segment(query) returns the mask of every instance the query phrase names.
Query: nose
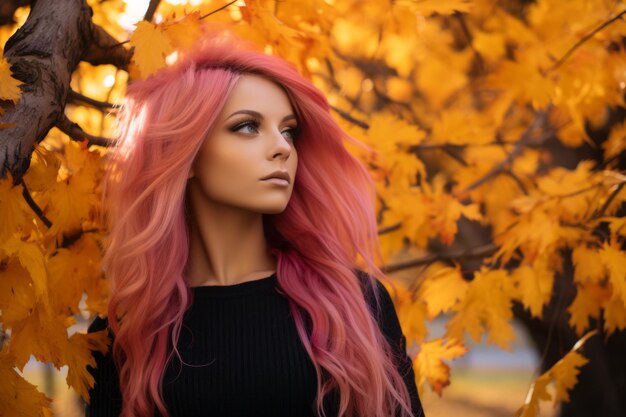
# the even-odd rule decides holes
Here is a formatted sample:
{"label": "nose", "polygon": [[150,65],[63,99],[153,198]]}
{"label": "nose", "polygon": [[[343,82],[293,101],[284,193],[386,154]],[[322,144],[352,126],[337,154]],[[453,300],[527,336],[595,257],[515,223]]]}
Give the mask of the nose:
{"label": "nose", "polygon": [[291,145],[287,139],[286,139],[278,128],[272,130],[272,138],[274,139],[272,143],[272,156],[275,156],[277,154],[281,154],[288,158],[291,152]]}

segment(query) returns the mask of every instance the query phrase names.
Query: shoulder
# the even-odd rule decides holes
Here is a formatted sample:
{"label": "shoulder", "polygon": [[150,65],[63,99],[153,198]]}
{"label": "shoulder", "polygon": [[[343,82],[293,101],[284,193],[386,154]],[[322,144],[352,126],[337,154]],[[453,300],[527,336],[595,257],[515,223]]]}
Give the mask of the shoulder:
{"label": "shoulder", "polygon": [[374,294],[375,291],[378,296],[380,304],[380,309],[384,312],[394,307],[393,301],[391,295],[383,283],[378,278],[374,278],[373,281],[374,286],[372,286],[372,276],[369,274],[357,268],[355,272],[360,283],[362,291],[369,306],[376,310],[380,310],[376,305],[376,300]]}

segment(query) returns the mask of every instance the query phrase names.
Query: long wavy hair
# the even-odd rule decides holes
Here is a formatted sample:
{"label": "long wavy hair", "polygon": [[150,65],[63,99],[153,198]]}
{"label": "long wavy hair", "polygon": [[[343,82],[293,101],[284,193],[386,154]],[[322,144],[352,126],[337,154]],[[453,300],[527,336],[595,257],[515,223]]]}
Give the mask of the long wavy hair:
{"label": "long wavy hair", "polygon": [[[110,234],[105,237],[102,267],[109,279],[111,294],[107,315],[114,338],[112,354],[118,370],[123,401],[122,416],[153,416],[155,406],[163,417],[170,416],[161,393],[164,371],[173,354],[180,355],[176,348],[184,314],[194,300],[184,274],[188,255],[187,176],[193,162],[239,78],[247,73],[261,75],[281,86],[288,95],[302,131],[295,144],[298,154],[298,172],[289,204],[281,214],[263,215],[264,232],[272,253],[277,257],[277,281],[288,302],[301,340],[315,367],[317,378],[316,413],[325,416],[323,398],[338,389],[339,416],[382,417],[411,416],[410,395],[396,367],[396,358],[363,297],[363,291],[372,291],[376,305],[380,306],[376,278],[392,284],[375,264],[382,260],[375,216],[375,186],[364,165],[347,151],[342,140],[372,150],[343,131],[330,114],[330,107],[322,92],[285,60],[264,53],[231,34],[206,34],[192,51],[179,55],[176,62],[143,80],[131,82],[119,109],[113,145],[108,155],[102,195]],[[357,278],[357,264],[367,271],[364,281]]]}

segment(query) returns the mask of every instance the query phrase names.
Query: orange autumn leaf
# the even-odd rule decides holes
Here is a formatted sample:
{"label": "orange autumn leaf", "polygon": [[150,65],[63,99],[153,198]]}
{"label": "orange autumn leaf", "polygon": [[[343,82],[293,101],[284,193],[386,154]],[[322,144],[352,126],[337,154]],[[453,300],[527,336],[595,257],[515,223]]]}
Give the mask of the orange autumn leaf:
{"label": "orange autumn leaf", "polygon": [[480,343],[482,334],[487,333],[489,343],[494,343],[503,349],[511,351],[510,343],[515,339],[511,321],[513,317],[511,309],[515,291],[507,270],[489,270],[483,266],[480,271],[476,272],[470,284],[466,295],[460,303],[453,308],[455,315],[446,323],[448,337],[463,341],[464,333],[468,332],[475,342]]}
{"label": "orange autumn leaf", "polygon": [[617,242],[614,241],[610,243],[605,242],[600,250],[600,258],[602,261],[608,272],[608,277],[613,289],[613,293],[626,305],[626,252],[620,249]]}
{"label": "orange autumn leaf", "polygon": [[440,338],[423,343],[420,348],[420,351],[415,359],[417,384],[420,396],[423,397],[424,382],[428,382],[432,389],[441,397],[443,388],[450,384],[450,366],[443,361],[443,359],[452,360],[463,355],[469,351],[462,343],[454,339],[445,340]]}
{"label": "orange autumn leaf", "polygon": [[578,340],[571,350],[548,370],[534,380],[530,388],[525,402],[516,412],[515,417],[537,417],[539,414],[539,400],[549,400],[553,397],[547,390],[548,384],[553,383],[555,387],[555,395],[554,402],[555,406],[559,401],[569,402],[569,391],[576,385],[580,367],[588,363],[588,360],[578,352],[584,345],[588,339],[598,332],[594,329]]}
{"label": "orange autumn leaf", "polygon": [[87,369],[87,364],[95,369],[96,363],[91,351],[97,350],[104,354],[109,350],[109,342],[107,330],[87,334],[79,333],[75,333],[67,339],[65,353],[65,362],[69,365],[66,379],[69,386],[73,388],[85,401],[89,402],[88,390],[93,387],[95,382],[93,376]]}
{"label": "orange autumn leaf", "polygon": [[174,51],[169,39],[161,27],[145,21],[141,21],[136,24],[136,29],[132,34],[130,40],[130,44],[135,48],[132,59],[138,66],[143,79],[147,77],[158,70],[166,66],[165,57]]}
{"label": "orange autumn leaf", "polygon": [[564,401],[569,402],[570,398],[568,392],[577,382],[577,375],[580,373],[579,368],[590,361],[576,351],[572,351],[567,354],[552,367],[551,376],[553,377],[556,390],[555,397],[555,401]]}
{"label": "orange autumn leaf", "polygon": [[46,415],[52,415],[52,400],[42,393],[38,391],[36,386],[28,382],[19,374],[14,369],[14,358],[9,352],[8,346],[4,345],[0,352],[0,386],[0,416],[7,417],[41,417],[43,412]]}
{"label": "orange autumn leaf", "polygon": [[606,269],[600,257],[599,250],[595,248],[589,248],[585,245],[574,248],[572,252],[572,260],[575,268],[574,275],[574,281],[582,283],[589,281],[598,282],[606,275]]}
{"label": "orange autumn leaf", "polygon": [[569,323],[575,330],[578,336],[582,335],[589,325],[589,317],[598,318],[601,308],[611,296],[609,289],[593,282],[589,282],[577,286],[577,290],[576,297],[567,309],[570,314]]}
{"label": "orange autumn leaf", "polygon": [[14,78],[13,77],[12,72],[10,68],[10,64],[0,51],[0,100],[10,100],[16,103],[19,101],[21,93],[19,86],[23,84],[22,82]]}
{"label": "orange autumn leaf", "polygon": [[467,292],[469,285],[464,279],[461,274],[460,265],[457,264],[454,268],[445,266],[438,270],[435,274],[427,277],[422,286],[422,291],[419,297],[425,300],[428,310],[428,317],[431,321],[438,314],[447,312],[459,302],[463,300]]}
{"label": "orange autumn leaf", "polygon": [[626,329],[626,307],[620,298],[615,295],[606,300],[603,306],[604,308],[604,328],[607,333],[607,337],[617,330],[622,330]]}
{"label": "orange autumn leaf", "polygon": [[196,41],[201,35],[200,23],[199,19],[201,14],[197,11],[186,14],[181,18],[177,19],[173,16],[165,20],[162,24],[164,32],[174,48],[179,49],[186,50],[192,47]]}
{"label": "orange autumn leaf", "polygon": [[517,287],[518,296],[525,307],[530,310],[531,316],[540,318],[542,315],[543,306],[548,303],[553,292],[554,272],[547,263],[548,261],[545,256],[536,259],[532,265],[523,265],[513,271],[511,275],[514,282]]}

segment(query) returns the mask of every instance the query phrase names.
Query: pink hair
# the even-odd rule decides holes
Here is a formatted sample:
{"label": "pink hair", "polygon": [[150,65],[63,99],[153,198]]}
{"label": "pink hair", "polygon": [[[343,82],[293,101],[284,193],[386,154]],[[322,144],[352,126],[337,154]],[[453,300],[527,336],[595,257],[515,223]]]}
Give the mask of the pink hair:
{"label": "pink hair", "polygon": [[[165,369],[176,348],[184,314],[193,301],[183,271],[188,257],[188,231],[185,195],[188,172],[195,157],[240,76],[247,73],[259,74],[279,84],[288,93],[302,132],[295,143],[298,154],[298,172],[291,199],[284,213],[263,216],[267,240],[277,260],[277,280],[289,302],[299,335],[315,367],[318,380],[316,403],[318,416],[323,415],[323,398],[335,388],[339,389],[339,416],[390,417],[400,408],[401,417],[412,416],[409,393],[399,372],[392,352],[361,292],[372,291],[379,306],[376,277],[391,283],[374,263],[374,256],[382,260],[373,204],[376,190],[366,168],[345,149],[342,139],[364,148],[368,148],[344,132],[331,115],[324,94],[282,59],[264,54],[232,36],[208,34],[193,51],[180,56],[176,62],[144,80],[131,83],[119,113],[117,129],[104,184],[103,199],[110,224],[102,264],[111,285],[111,297],[108,308],[109,325],[115,335],[112,351],[118,369],[123,402],[122,416],[152,416],[155,405],[163,416],[169,417],[160,389]],[[370,272],[361,284],[355,273],[358,254]],[[331,377],[322,380],[322,371]],[[304,323],[310,323],[310,336]]]}

